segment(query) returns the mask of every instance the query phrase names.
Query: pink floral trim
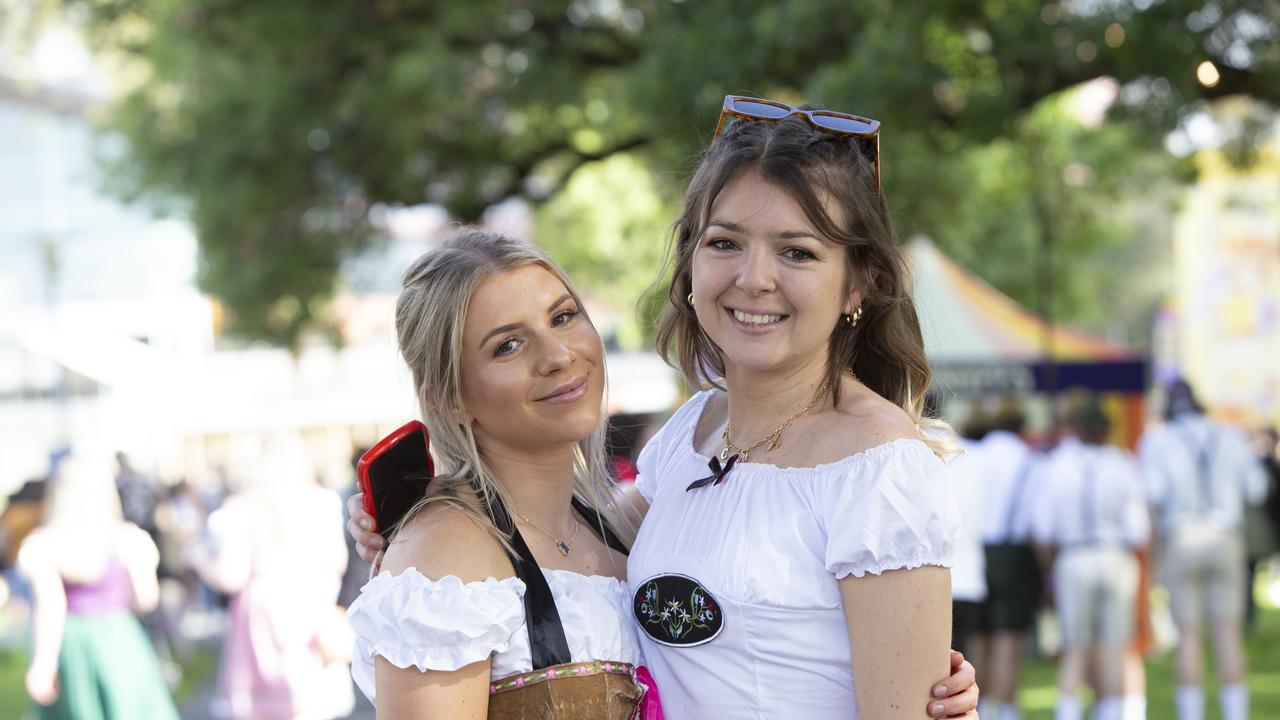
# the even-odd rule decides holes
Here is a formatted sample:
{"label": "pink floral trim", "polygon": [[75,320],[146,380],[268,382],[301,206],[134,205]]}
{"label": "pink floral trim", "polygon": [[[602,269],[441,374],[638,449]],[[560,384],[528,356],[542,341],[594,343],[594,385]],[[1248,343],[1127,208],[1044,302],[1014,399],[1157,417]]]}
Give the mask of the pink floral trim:
{"label": "pink floral trim", "polygon": [[636,678],[636,666],[626,663],[603,661],[588,661],[586,662],[564,664],[507,677],[491,682],[489,691],[491,695],[507,690],[525,687],[558,678],[572,676],[586,676],[604,673],[627,675],[635,682]]}

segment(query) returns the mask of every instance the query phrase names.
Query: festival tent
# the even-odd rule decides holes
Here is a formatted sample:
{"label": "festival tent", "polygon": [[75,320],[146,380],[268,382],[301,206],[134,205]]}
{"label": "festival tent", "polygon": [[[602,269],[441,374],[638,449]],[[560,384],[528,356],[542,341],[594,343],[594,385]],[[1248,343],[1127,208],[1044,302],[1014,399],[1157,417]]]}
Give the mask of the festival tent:
{"label": "festival tent", "polygon": [[930,240],[918,237],[906,248],[914,279],[913,291],[925,341],[926,352],[934,372],[934,386],[949,396],[970,396],[1054,394],[1074,387],[1105,394],[1122,421],[1122,436],[1131,441],[1142,425],[1142,397],[1147,383],[1146,360],[1130,347],[1059,325],[1051,325],[942,253]]}

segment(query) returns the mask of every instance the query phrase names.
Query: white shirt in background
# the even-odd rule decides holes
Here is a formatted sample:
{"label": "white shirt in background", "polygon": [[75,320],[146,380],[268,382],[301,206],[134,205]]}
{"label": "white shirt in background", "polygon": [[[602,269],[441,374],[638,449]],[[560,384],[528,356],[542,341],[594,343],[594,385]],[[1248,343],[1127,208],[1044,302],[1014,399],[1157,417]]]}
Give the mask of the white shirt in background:
{"label": "white shirt in background", "polygon": [[1141,474],[1135,459],[1122,449],[1112,446],[1088,445],[1073,437],[1067,437],[1052,451],[1038,469],[1038,487],[1033,535],[1036,542],[1065,548],[1095,545],[1120,546],[1136,548],[1146,543],[1150,531],[1150,524],[1144,498]]}
{"label": "white shirt in background", "polygon": [[1173,530],[1178,524],[1193,521],[1203,522],[1228,530],[1241,527],[1244,502],[1253,504],[1263,501],[1267,487],[1266,475],[1243,433],[1233,427],[1212,421],[1201,415],[1185,415],[1147,431],[1142,439],[1139,449],[1147,484],[1147,500],[1157,511],[1157,520],[1164,531]]}
{"label": "white shirt in background", "polygon": [[982,540],[984,544],[995,545],[1010,542],[1028,542],[1030,537],[1036,478],[1035,465],[1039,459],[1039,454],[1016,434],[998,429],[990,433],[979,442],[973,452],[981,483],[981,493],[986,502],[982,526]]}
{"label": "white shirt in background", "polygon": [[951,570],[953,600],[980,602],[988,596],[985,575],[985,558],[981,531],[986,501],[982,493],[982,483],[975,454],[975,442],[961,441],[964,452],[949,461],[950,489],[960,512],[961,527],[957,542]]}

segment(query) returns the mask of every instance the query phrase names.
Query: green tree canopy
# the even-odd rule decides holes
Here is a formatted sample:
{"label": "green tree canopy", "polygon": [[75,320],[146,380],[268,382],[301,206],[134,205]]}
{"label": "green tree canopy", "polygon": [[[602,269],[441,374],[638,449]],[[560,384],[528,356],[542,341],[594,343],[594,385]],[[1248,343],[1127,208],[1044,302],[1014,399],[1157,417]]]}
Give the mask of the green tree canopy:
{"label": "green tree canopy", "polygon": [[[242,335],[291,343],[321,319],[342,260],[378,237],[367,212],[375,204],[441,203],[459,219],[474,220],[491,204],[515,196],[541,203],[563,191],[580,168],[623,153],[648,167],[655,192],[671,201],[712,129],[726,91],[806,101],[882,119],[886,188],[904,234],[925,233],[1018,298],[1028,300],[1026,267],[1038,223],[1052,222],[1057,248],[1086,250],[1124,231],[1105,211],[1171,167],[1134,158],[1161,156],[1164,135],[1211,99],[1243,93],[1272,106],[1280,96],[1276,2],[951,0],[913,4],[884,0],[523,0],[369,0],[365,2],[246,2],[242,0],[65,0],[86,12],[94,41],[127,54],[142,74],[114,112],[112,124],[128,139],[128,155],[116,164],[115,187],[123,195],[181,201],[195,223],[202,253],[200,284],[227,307],[229,326]],[[1045,101],[1100,75],[1115,78],[1121,86],[1106,129],[1093,130]],[[1216,82],[1200,82],[1196,72],[1206,60],[1215,64]],[[624,185],[611,202],[624,209],[630,200]],[[625,233],[648,226],[631,212]],[[599,232],[598,222],[578,221],[578,232]]]}

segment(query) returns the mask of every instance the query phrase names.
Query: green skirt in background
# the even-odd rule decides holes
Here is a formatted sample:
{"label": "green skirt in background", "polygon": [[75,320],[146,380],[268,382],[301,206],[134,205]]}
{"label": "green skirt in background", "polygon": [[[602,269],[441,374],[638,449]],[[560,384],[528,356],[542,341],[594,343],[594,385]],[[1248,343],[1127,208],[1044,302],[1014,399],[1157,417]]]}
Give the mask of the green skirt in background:
{"label": "green skirt in background", "polygon": [[60,688],[57,700],[50,706],[37,706],[39,720],[177,720],[179,716],[167,689],[153,649],[137,619],[129,612],[68,616],[59,656],[58,676]]}

